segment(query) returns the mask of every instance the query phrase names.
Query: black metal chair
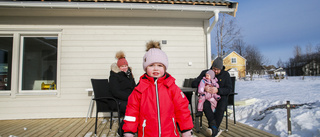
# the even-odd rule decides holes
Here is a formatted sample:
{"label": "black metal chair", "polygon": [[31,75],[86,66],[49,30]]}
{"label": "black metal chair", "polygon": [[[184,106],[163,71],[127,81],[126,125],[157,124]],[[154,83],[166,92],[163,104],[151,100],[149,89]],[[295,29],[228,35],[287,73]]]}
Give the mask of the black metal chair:
{"label": "black metal chair", "polygon": [[[112,124],[113,112],[118,112],[118,115],[120,115],[120,112],[119,103],[112,95],[110,91],[109,93],[108,86],[108,79],[91,79],[91,81],[94,93],[94,97],[93,100],[95,100],[96,104],[96,113],[95,132],[96,135],[97,126],[98,114],[100,112],[110,112],[111,115],[110,120],[110,131],[112,127]],[[120,128],[120,116],[118,116],[118,120],[119,126]]]}
{"label": "black metal chair", "polygon": [[[235,111],[234,96],[235,95],[239,94],[234,92],[235,90],[235,77],[231,77],[232,87],[232,92],[227,95],[227,99],[228,105],[226,106],[228,106],[232,105],[233,107],[234,125],[235,123],[236,125]],[[226,108],[226,131],[228,131],[228,109]],[[200,127],[202,127],[202,117],[200,117]]]}
{"label": "black metal chair", "polygon": [[[190,107],[191,105],[191,110],[192,120],[194,120],[194,115],[193,108],[192,103],[193,105],[192,100],[193,92],[184,92],[184,93],[186,96],[189,102]],[[187,87],[191,88],[192,80],[193,82],[194,78],[188,78],[190,79],[185,79],[184,82],[183,87]]]}
{"label": "black metal chair", "polygon": [[[235,77],[231,77],[232,87],[232,91],[229,95],[228,93],[228,100],[227,98],[228,102],[228,106],[232,105],[233,107],[234,125],[235,124],[236,124],[235,110],[234,95],[235,95],[239,94],[234,92],[235,90]],[[228,110],[226,107],[226,131],[228,131]]]}

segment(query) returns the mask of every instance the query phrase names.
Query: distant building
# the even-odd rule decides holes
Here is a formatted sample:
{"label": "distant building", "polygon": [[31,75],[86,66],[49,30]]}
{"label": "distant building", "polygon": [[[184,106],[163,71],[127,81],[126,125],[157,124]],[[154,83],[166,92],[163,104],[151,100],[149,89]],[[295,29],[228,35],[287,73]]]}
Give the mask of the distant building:
{"label": "distant building", "polygon": [[315,76],[320,75],[320,63],[315,61],[316,60],[312,60],[312,61],[308,63],[302,67],[302,70],[305,76]]}
{"label": "distant building", "polygon": [[223,63],[225,67],[225,70],[229,72],[231,76],[235,76],[236,78],[237,79],[242,78],[246,76],[246,59],[237,53],[238,52],[233,51],[232,52],[223,56],[222,55],[223,61]]}
{"label": "distant building", "polygon": [[232,68],[226,71],[230,72],[229,73],[231,77],[236,77],[234,78],[239,79],[239,70],[238,72],[237,68]]}
{"label": "distant building", "polygon": [[290,58],[288,63],[285,68],[288,76],[313,76],[320,75],[319,69],[320,59],[320,52],[315,52],[315,53],[298,56],[294,58]]}
{"label": "distant building", "polygon": [[286,74],[286,72],[283,68],[279,67],[281,68],[277,68],[277,69],[273,71],[275,76],[277,75],[280,76],[285,76]]}

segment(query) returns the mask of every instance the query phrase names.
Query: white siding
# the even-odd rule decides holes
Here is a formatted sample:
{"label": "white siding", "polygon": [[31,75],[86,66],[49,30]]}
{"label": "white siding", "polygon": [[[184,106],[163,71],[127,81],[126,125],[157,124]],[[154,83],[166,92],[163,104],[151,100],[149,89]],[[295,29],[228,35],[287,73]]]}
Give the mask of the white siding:
{"label": "white siding", "polygon": [[[16,93],[14,97],[6,95],[0,96],[0,119],[17,119],[40,118],[84,117],[86,116],[91,97],[87,93],[84,89],[91,88],[90,78],[108,78],[111,64],[116,62],[115,53],[120,50],[124,51],[129,64],[133,69],[133,72],[136,82],[144,72],[142,69],[142,58],[145,52],[145,43],[151,40],[167,40],[167,44],[162,45],[162,50],[167,53],[169,60],[169,65],[168,72],[175,78],[178,86],[182,86],[184,78],[193,78],[199,75],[201,71],[206,68],[206,37],[204,32],[202,19],[170,19],[160,18],[156,19],[144,18],[108,18],[104,17],[98,18],[81,17],[73,18],[62,18],[56,17],[52,18],[38,17],[23,17],[19,18],[5,17],[1,17],[3,22],[0,26],[0,32],[21,31],[26,30],[30,31],[37,30],[47,31],[54,30],[61,30],[60,57],[60,64],[59,76],[60,80],[58,92],[60,96],[50,95],[37,96],[35,95],[19,95],[18,91],[11,91],[11,93]],[[193,62],[191,66],[187,66],[189,62]],[[16,90],[18,88],[11,88]]]}

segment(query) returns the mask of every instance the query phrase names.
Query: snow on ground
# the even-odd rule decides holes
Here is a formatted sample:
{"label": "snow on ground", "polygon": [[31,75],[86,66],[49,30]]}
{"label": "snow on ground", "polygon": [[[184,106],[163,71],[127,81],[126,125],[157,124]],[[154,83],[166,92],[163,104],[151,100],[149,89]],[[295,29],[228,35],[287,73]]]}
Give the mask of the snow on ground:
{"label": "snow on ground", "polygon": [[[291,118],[292,134],[288,137],[320,137],[320,76],[308,76],[303,79],[300,77],[289,77],[284,79],[279,82],[271,80],[266,77],[259,78],[257,77],[252,81],[248,81],[240,80],[236,81],[235,92],[239,93],[235,97],[235,101],[240,101],[248,99],[256,99],[256,103],[245,106],[236,106],[236,120],[240,122],[276,135],[283,137],[288,136],[287,115],[287,110],[284,108],[276,108],[260,115],[260,111],[264,112],[268,107],[286,104],[286,101],[290,101],[290,104],[301,104],[310,103],[291,110]],[[255,120],[253,119],[264,118],[261,120]]]}

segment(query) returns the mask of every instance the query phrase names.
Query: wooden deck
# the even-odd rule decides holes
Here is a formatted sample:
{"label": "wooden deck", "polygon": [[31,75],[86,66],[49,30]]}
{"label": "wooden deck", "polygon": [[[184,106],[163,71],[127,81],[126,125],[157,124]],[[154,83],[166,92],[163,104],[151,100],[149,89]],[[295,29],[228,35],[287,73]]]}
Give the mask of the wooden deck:
{"label": "wooden deck", "polygon": [[[84,118],[63,118],[61,119],[38,119],[16,120],[0,120],[0,137],[16,137],[14,136],[23,137],[76,137],[90,137],[94,136],[94,128],[95,118],[89,118],[87,123]],[[239,122],[235,125],[233,124],[233,120],[228,120],[229,124],[229,131],[223,131],[219,137],[255,137],[259,136],[268,137],[276,137],[275,135],[262,131],[240,123]],[[97,132],[97,136],[102,137],[115,137],[117,132],[118,124],[116,119],[114,121],[111,132],[109,129],[110,122],[109,118],[99,118]],[[201,137],[205,137],[207,135],[205,131],[207,124],[205,117],[203,117],[203,128],[200,129],[200,133],[195,133],[195,136]],[[220,127],[225,130],[225,117]]]}
{"label": "wooden deck", "polygon": [[[239,122],[236,123],[236,126],[233,122],[235,121],[232,119],[228,119],[228,131],[223,131],[221,135],[218,137],[277,137],[277,136],[267,132],[257,129],[241,123]],[[202,119],[203,120],[202,125],[204,127],[200,128],[200,133],[198,133],[194,132],[195,135],[199,137],[204,137],[209,136],[206,132],[208,125],[207,119],[206,119],[204,115]],[[226,129],[226,118],[224,118],[220,126],[221,129],[224,130]]]}

